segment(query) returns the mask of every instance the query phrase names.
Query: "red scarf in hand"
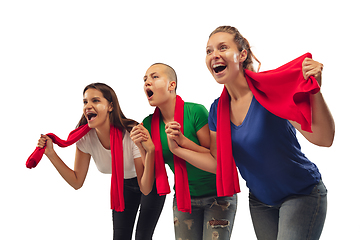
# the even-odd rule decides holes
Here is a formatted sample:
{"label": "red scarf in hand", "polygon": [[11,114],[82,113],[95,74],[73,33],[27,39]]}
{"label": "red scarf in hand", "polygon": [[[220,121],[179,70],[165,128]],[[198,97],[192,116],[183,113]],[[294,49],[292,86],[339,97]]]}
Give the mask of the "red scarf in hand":
{"label": "red scarf in hand", "polygon": [[[251,91],[258,102],[271,113],[282,118],[298,122],[303,130],[311,132],[311,110],[310,95],[318,92],[320,88],[316,80],[313,76],[306,80],[304,79],[302,71],[302,63],[306,57],[311,58],[311,53],[307,53],[276,69],[268,71],[257,73],[245,69],[245,76]],[[238,176],[234,159],[232,153],[232,149],[229,106],[230,106],[229,95],[225,87],[219,99],[217,113],[217,186],[218,196],[231,196],[240,191]]]}
{"label": "red scarf in hand", "polygon": [[[111,209],[118,211],[124,211],[125,205],[123,195],[123,177],[124,179],[123,161],[122,131],[112,125],[110,128],[110,139],[112,162],[111,192]],[[61,147],[65,147],[69,146],[73,144],[79,140],[84,136],[92,129],[88,127],[88,124],[85,124],[74,130],[68,136],[67,140],[63,140],[51,133],[46,135],[51,138],[53,142]],[[39,162],[44,154],[45,148],[41,148],[37,147],[27,160],[26,165],[29,169],[36,167]]]}
{"label": "red scarf in hand", "polygon": [[[162,146],[160,136],[160,109],[157,107],[154,112],[151,123],[151,132],[152,140],[155,146],[155,173],[157,189],[159,195],[164,195],[170,193],[170,189],[166,172],[165,165],[163,157]],[[191,212],[191,200],[189,188],[187,171],[186,166],[186,162],[182,159],[174,155],[175,187],[176,196],[178,209],[184,212]],[[184,113],[184,102],[180,96],[176,96],[176,102],[175,107],[174,120],[178,122],[182,126],[180,129],[182,133],[184,129],[183,125]]]}

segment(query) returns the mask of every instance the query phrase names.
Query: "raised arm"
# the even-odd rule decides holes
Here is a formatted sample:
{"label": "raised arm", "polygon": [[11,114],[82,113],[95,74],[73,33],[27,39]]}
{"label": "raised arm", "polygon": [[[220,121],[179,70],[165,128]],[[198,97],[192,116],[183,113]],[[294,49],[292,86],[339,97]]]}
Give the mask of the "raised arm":
{"label": "raised arm", "polygon": [[154,180],[154,167],[155,151],[155,147],[152,141],[149,133],[143,125],[139,124],[139,125],[133,128],[130,134],[130,136],[133,141],[139,148],[141,154],[141,158],[135,158],[134,160],[137,176],[139,186],[141,191],[144,195],[148,195],[152,191]]}
{"label": "raised arm", "polygon": [[[200,142],[208,145],[210,149],[200,146],[183,136],[179,130],[180,133],[176,133],[176,131],[172,131],[168,130],[167,132],[169,148],[172,153],[183,159],[194,166],[198,168],[212,173],[216,173],[216,168],[217,164],[216,160],[216,133],[211,132],[209,138],[209,129],[207,123],[204,127],[197,131],[197,136]],[[181,140],[177,140],[183,145],[177,144],[179,143],[175,140],[184,137],[185,142],[181,142]],[[213,157],[212,153],[215,153]]]}
{"label": "raised arm", "polygon": [[[311,133],[301,130],[301,126],[297,123],[292,121],[291,122],[296,129],[310,142],[316,145],[321,146],[329,147],[332,145],[335,133],[335,125],[334,120],[330,111],[320,90],[319,92],[311,96],[312,114],[312,129],[313,133]],[[322,81],[322,73],[323,65],[307,57],[303,62],[303,74],[305,79],[307,79],[311,76],[315,77],[321,87]]]}
{"label": "raised arm", "polygon": [[81,151],[77,148],[76,149],[74,168],[74,171],[66,165],[57,154],[53,148],[53,144],[51,138],[45,135],[41,135],[41,137],[38,142],[37,146],[42,148],[46,145],[45,154],[49,159],[62,177],[66,182],[76,190],[82,187],[86,177],[88,170],[91,156],[88,154]]}

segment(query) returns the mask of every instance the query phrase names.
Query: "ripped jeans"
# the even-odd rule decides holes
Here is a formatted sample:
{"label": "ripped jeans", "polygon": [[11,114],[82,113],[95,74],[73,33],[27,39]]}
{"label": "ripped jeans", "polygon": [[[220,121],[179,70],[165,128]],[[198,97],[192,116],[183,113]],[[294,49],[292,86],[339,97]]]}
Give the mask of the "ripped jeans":
{"label": "ripped jeans", "polygon": [[175,229],[175,236],[176,240],[229,240],[231,235],[237,207],[237,196],[236,194],[231,197],[219,197],[215,196],[205,197],[192,197],[191,199],[192,213],[182,212],[177,209],[176,195],[174,196],[173,203],[174,227]]}

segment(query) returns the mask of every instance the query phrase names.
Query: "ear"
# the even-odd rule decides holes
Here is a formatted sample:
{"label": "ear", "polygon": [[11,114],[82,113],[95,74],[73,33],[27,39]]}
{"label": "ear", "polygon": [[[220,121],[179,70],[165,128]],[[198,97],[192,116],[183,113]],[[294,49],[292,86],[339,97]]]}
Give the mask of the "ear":
{"label": "ear", "polygon": [[113,110],[113,103],[111,102],[108,107],[108,112],[112,112]]}
{"label": "ear", "polygon": [[248,50],[244,49],[240,52],[239,57],[239,62],[242,63],[247,59],[247,51]]}
{"label": "ear", "polygon": [[169,84],[168,90],[171,91],[175,91],[176,87],[176,82],[174,81],[170,81]]}

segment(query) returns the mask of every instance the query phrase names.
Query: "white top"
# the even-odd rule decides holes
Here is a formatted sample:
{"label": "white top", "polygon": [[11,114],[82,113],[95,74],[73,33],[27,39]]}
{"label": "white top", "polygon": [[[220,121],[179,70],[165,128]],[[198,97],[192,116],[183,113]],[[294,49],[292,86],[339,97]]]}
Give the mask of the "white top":
{"label": "white top", "polygon": [[[111,151],[104,148],[100,141],[98,137],[95,129],[91,129],[89,132],[76,143],[78,149],[85,153],[87,153],[91,155],[99,171],[106,174],[111,174],[112,170],[111,155]],[[124,172],[124,178],[128,179],[136,177],[136,172],[134,162],[134,158],[138,158],[141,157],[138,147],[134,144],[130,137],[129,131],[125,131],[123,138],[123,150]]]}

